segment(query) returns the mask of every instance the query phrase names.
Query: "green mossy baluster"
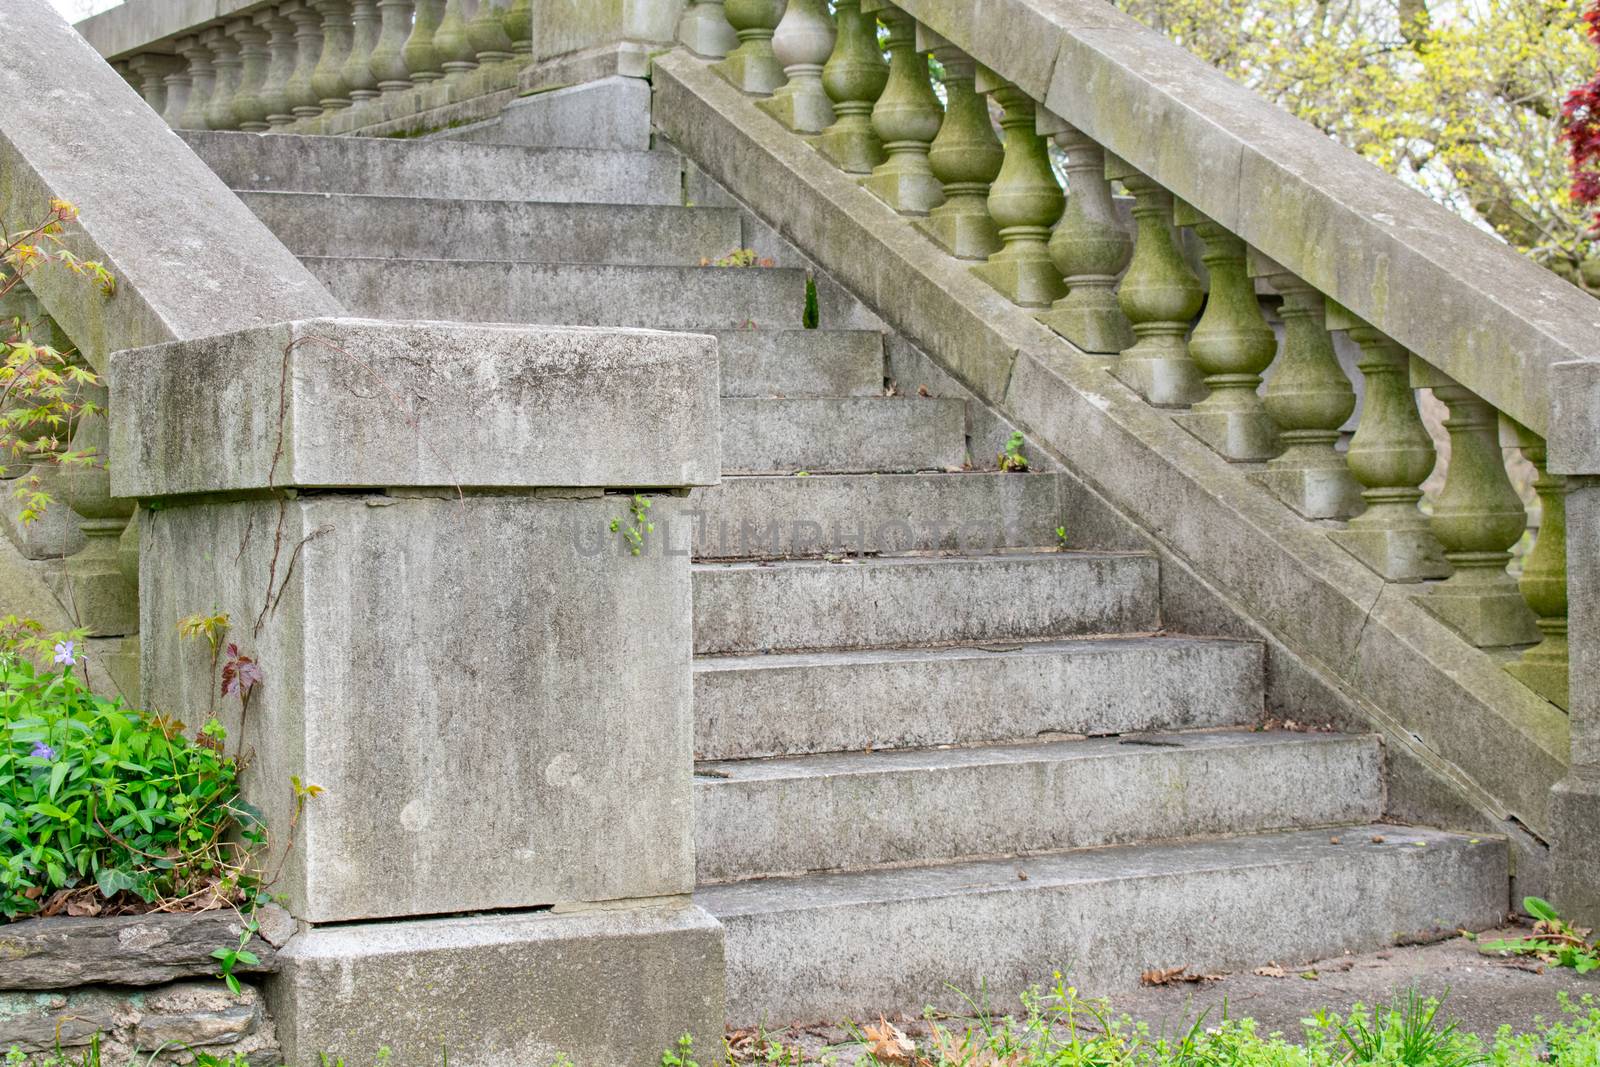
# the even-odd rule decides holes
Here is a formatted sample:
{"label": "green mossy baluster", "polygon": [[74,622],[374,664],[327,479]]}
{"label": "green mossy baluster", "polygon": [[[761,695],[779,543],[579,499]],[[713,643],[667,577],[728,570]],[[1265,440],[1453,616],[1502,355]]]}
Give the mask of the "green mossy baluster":
{"label": "green mossy baluster", "polygon": [[1184,203],[1177,204],[1175,220],[1180,226],[1191,226],[1204,242],[1204,256],[1211,287],[1202,316],[1189,341],[1189,351],[1209,393],[1188,412],[1175,417],[1179,423],[1219,454],[1233,462],[1267,461],[1280,452],[1277,431],[1258,394],[1262,373],[1270,366],[1278,351],[1277,337],[1262,313],[1253,280],[1248,273],[1246,243]]}
{"label": "green mossy baluster", "polygon": [[236,119],[233,108],[233,99],[237,92],[241,74],[241,62],[238,45],[221,26],[204,30],[201,37],[211,52],[211,64],[215,73],[213,87],[207,105],[206,116],[206,128],[214,130],[231,130],[236,128]]}
{"label": "green mossy baluster", "polygon": [[1431,526],[1454,570],[1451,577],[1416,594],[1420,603],[1478,647],[1498,647],[1536,643],[1541,636],[1533,614],[1506,568],[1527,524],[1526,510],[1507,473],[1501,447],[1498,415],[1492,406],[1439,371],[1412,360],[1412,385],[1429,387],[1450,412],[1444,424],[1451,442],[1445,482],[1430,516]]}
{"label": "green mossy baluster", "polygon": [[441,79],[444,75],[434,43],[434,36],[443,17],[444,0],[416,0],[414,16],[411,31],[402,48],[402,54],[411,81],[418,85]]}
{"label": "green mossy baluster", "polygon": [[1136,341],[1117,360],[1112,373],[1154,406],[1187,407],[1207,396],[1199,369],[1189,355],[1186,336],[1204,301],[1204,288],[1181,253],[1173,220],[1173,198],[1167,190],[1117,157],[1107,155],[1106,177],[1121,182],[1135,198],[1133,213],[1137,230],[1133,256],[1118,290],[1118,301],[1131,326]]}
{"label": "green mossy baluster", "polygon": [[312,83],[312,76],[320,59],[322,44],[321,16],[308,4],[295,0],[283,6],[282,11],[295,26],[296,64],[286,90],[291,111],[298,122],[320,116],[322,110]]}
{"label": "green mossy baluster", "polygon": [[1040,113],[1040,132],[1052,133],[1065,158],[1068,187],[1067,205],[1061,222],[1056,226],[1050,242],[1051,258],[1064,278],[1067,294],[1039,319],[1085,352],[1113,355],[1133,346],[1136,340],[1116,295],[1116,280],[1132,259],[1133,239],[1117,213],[1105,172],[1105,153],[1095,141],[1046,111]]}
{"label": "green mossy baluster", "polygon": [[918,228],[958,259],[985,260],[1002,247],[997,228],[988,211],[987,200],[991,185],[1000,173],[1005,153],[990,121],[987,101],[975,89],[976,62],[959,49],[941,40],[931,49],[943,66],[946,103],[944,120],[930,148],[928,160],[934,177],[941,182],[945,202],[932,210],[928,218],[917,223]]}
{"label": "green mossy baluster", "polygon": [[478,68],[477,53],[471,42],[462,0],[448,0],[440,26],[434,37],[434,45],[447,79],[453,82],[459,81],[469,72]]}
{"label": "green mossy baluster", "polygon": [[[110,496],[110,474],[104,465],[64,467],[57,474],[62,499],[80,518],[79,526],[85,536],[84,548],[67,559],[51,583],[62,603],[73,605],[75,620],[95,637],[125,636],[138,630],[138,589],[127,581],[119,561],[120,540],[137,502]],[[107,457],[111,432],[105,415],[91,415],[80,418],[72,431],[70,448]],[[105,385],[83,386],[83,400],[104,408],[109,397]]]}
{"label": "green mossy baluster", "polygon": [[822,84],[822,70],[835,45],[837,34],[825,0],[789,0],[787,9],[775,32],[772,46],[788,80],[768,99],[758,100],[756,105],[794,131],[807,134],[820,133],[835,121],[833,107]]}
{"label": "green mossy baluster", "polygon": [[888,156],[862,184],[901,214],[923,216],[944,202],[943,188],[932,172],[929,161],[930,145],[940,131],[944,112],[932,88],[927,56],[916,48],[916,21],[897,8],[885,6],[876,15],[888,31],[887,46],[891,56],[889,78],[872,111],[872,126]]}
{"label": "green mossy baluster", "polygon": [[693,52],[704,58],[723,59],[737,47],[738,39],[727,19],[723,0],[690,0],[690,5],[680,22],[678,40]]}
{"label": "green mossy baluster", "polygon": [[489,0],[479,0],[478,9],[468,23],[468,36],[474,48],[479,66],[513,59],[512,42],[504,28],[504,14]]}
{"label": "green mossy baluster", "polygon": [[371,70],[371,58],[379,37],[381,18],[374,0],[351,0],[351,16],[353,27],[352,43],[349,54],[341,70],[341,74],[351,99],[357,103],[379,96],[377,81]]}
{"label": "green mossy baluster", "polygon": [[514,55],[521,56],[530,55],[532,50],[532,0],[514,0],[504,11],[502,23],[507,39],[511,41],[511,49]]}
{"label": "green mossy baluster", "polygon": [[175,57],[152,53],[143,53],[132,58],[129,67],[135,77],[140,94],[150,108],[159,114],[164,114],[167,108],[168,83],[167,76],[182,61]]}
{"label": "green mossy baluster", "polygon": [[784,0],[725,0],[726,17],[738,36],[738,45],[726,58],[714,64],[712,68],[742,92],[758,96],[768,96],[785,83],[783,69],[773,50],[772,37],[786,10]]}
{"label": "green mossy baluster", "polygon": [[1436,457],[1433,442],[1421,419],[1410,382],[1409,356],[1405,349],[1337,305],[1328,306],[1328,328],[1346,330],[1363,351],[1358,364],[1364,379],[1364,397],[1360,422],[1346,453],[1347,466],[1362,488],[1366,511],[1351,520],[1346,530],[1330,533],[1334,540],[1389,582],[1410,582],[1447,577],[1452,571],[1425,515],[1418,508],[1423,494],[1419,487],[1434,468]]}
{"label": "green mossy baluster", "polygon": [[1348,519],[1362,511],[1360,487],[1337,448],[1342,427],[1355,409],[1356,394],[1339,362],[1325,325],[1326,311],[1322,294],[1296,276],[1263,261],[1261,268],[1283,300],[1280,311],[1285,326],[1280,358],[1264,393],[1265,408],[1279,429],[1284,452],[1256,479],[1302,516],[1312,519]]}
{"label": "green mossy baluster", "polygon": [[1546,441],[1518,425],[1508,423],[1525,457],[1537,468],[1538,476],[1533,485],[1541,504],[1541,519],[1534,546],[1524,561],[1519,587],[1535,617],[1544,640],[1504,667],[1513,676],[1557,706],[1567,710],[1570,702],[1568,628],[1568,592],[1565,508],[1566,478],[1548,473]]}
{"label": "green mossy baluster", "polygon": [[868,174],[886,158],[882,145],[872,128],[871,117],[873,106],[888,82],[888,67],[878,46],[874,29],[875,21],[861,14],[861,0],[837,0],[835,7],[838,33],[834,50],[823,69],[823,85],[834,106],[836,121],[818,137],[816,145],[820,152],[842,170],[854,174]]}
{"label": "green mossy baluster", "polygon": [[1061,217],[1066,201],[1051,166],[1045,139],[1036,133],[1036,109],[1033,100],[1019,89],[980,68],[978,90],[992,93],[1003,108],[1004,157],[1000,173],[992,184],[987,203],[1003,247],[972,271],[1021,307],[1047,307],[1065,294],[1065,285],[1051,258],[1048,245],[1052,227]]}
{"label": "green mossy baluster", "polygon": [[270,10],[257,16],[257,22],[269,33],[268,46],[270,60],[265,84],[261,94],[266,121],[272,129],[287,126],[295,121],[289,100],[288,87],[296,65],[297,47],[294,35],[294,23],[277,11]]}
{"label": "green mossy baluster", "polygon": [[377,80],[379,92],[385,94],[409,90],[413,84],[404,58],[403,47],[410,32],[415,0],[377,0],[381,21],[379,40],[370,62],[371,71]]}
{"label": "green mossy baluster", "polygon": [[210,129],[207,118],[209,102],[215,87],[215,71],[211,61],[212,52],[196,35],[178,39],[174,47],[188,62],[189,90],[178,125],[179,129],[198,130]]}
{"label": "green mossy baluster", "polygon": [[239,87],[233,99],[234,120],[239,130],[247,132],[263,132],[270,128],[266,118],[268,111],[263,95],[270,63],[269,34],[250,19],[239,19],[230,24],[229,33],[239,45],[240,70]]}
{"label": "green mossy baluster", "polygon": [[318,0],[315,6],[323,17],[323,47],[318,64],[312,75],[312,85],[325,114],[349,108],[352,102],[341,73],[353,43],[353,27],[348,0]]}

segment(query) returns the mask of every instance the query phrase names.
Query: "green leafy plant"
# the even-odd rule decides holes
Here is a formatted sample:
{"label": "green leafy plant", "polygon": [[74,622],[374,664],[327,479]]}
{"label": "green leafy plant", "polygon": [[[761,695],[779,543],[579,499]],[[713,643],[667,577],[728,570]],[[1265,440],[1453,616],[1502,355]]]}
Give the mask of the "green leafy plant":
{"label": "green leafy plant", "polygon": [[818,293],[815,278],[808,273],[807,279],[806,300],[803,314],[802,325],[804,329],[811,330],[818,329],[820,324],[820,314]]}
{"label": "green leafy plant", "polygon": [[1528,896],[1523,901],[1524,911],[1535,920],[1532,937],[1479,941],[1479,952],[1490,955],[1526,955],[1533,956],[1552,966],[1573,968],[1580,975],[1600,970],[1600,942],[1588,941],[1591,931],[1574,927],[1562,920],[1554,908],[1542,898]]}
{"label": "green leafy plant", "polygon": [[1438,1016],[1443,1000],[1424,998],[1414,987],[1397,1003],[1370,1015],[1362,1008],[1354,1009],[1346,1020],[1328,1017],[1328,1029],[1335,1029],[1349,1052],[1348,1061],[1359,1064],[1382,1064],[1400,1067],[1471,1067],[1486,1060],[1476,1042],[1465,1039],[1460,1033],[1456,1022],[1442,1023]]}
{"label": "green leafy plant", "polygon": [[619,518],[610,520],[609,528],[612,533],[620,532],[632,555],[640,557],[646,544],[646,537],[654,532],[655,526],[649,519],[650,501],[642,495],[634,493],[630,505],[631,523]]}
{"label": "green leafy plant", "polygon": [[660,1063],[662,1067],[700,1067],[693,1054],[693,1040],[690,1034],[684,1033],[679,1039],[676,1049],[663,1052]]}
{"label": "green leafy plant", "polygon": [[997,459],[999,470],[1006,472],[1024,473],[1030,470],[1030,462],[1023,451],[1024,441],[1024,435],[1019,431],[1011,434]]}

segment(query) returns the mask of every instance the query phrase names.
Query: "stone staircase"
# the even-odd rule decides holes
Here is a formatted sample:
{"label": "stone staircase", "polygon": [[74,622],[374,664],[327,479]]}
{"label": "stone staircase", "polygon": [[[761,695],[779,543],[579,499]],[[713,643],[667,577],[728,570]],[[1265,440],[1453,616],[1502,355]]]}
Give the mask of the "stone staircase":
{"label": "stone staircase", "polygon": [[886,396],[883,335],[829,325],[848,319],[825,301],[820,329],[805,331],[806,271],[701,267],[747,242],[738,208],[685,206],[683,161],[671,151],[617,152],[422,141],[185,133],[191,144],[355,316],[655,328],[715,333],[722,356],[724,482],[696,495],[694,584],[697,901],[726,926],[729,1018],[786,1020],[953,1001],[947,986],[1010,995],[1062,968],[1088,988],[1128,985],[1147,967],[1231,968],[1379,946],[1408,931],[1489,925],[1507,905],[1504,843],[1385,823],[1383,752],[1376,737],[1263,729],[1264,663],[1257,644],[1164,632],[1160,566],[1152,554],[1060,548],[1056,528],[1075,529],[1070,475],[970,469],[967,396]]}

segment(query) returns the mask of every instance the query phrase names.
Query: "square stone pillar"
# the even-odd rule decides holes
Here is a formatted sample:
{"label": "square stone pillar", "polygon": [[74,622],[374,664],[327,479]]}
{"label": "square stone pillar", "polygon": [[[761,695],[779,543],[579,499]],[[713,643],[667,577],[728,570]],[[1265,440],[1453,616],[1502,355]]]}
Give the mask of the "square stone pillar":
{"label": "square stone pillar", "polygon": [[[145,503],[142,539],[143,686],[147,704],[197,727],[215,714],[229,730],[228,751],[250,752],[246,796],[267,815],[278,892],[301,925],[269,990],[288,1062],[315,1062],[322,1052],[365,1063],[385,1044],[401,1063],[435,1062],[442,1044],[453,1063],[499,1067],[551,1062],[563,1051],[582,1062],[651,1063],[686,1030],[714,1050],[722,1021],[721,926],[693,906],[691,616],[688,523],[671,523],[688,488],[719,479],[716,343],[711,338],[640,331],[323,320],[291,323],[116,354],[112,365],[114,493]],[[263,671],[247,708],[222,694],[206,641],[180,639],[176,621],[193,613],[228,615],[227,637]],[[654,526],[637,556],[623,535],[645,502]],[[321,787],[296,819],[291,777]]]}
{"label": "square stone pillar", "polygon": [[1571,758],[1568,777],[1554,788],[1551,798],[1553,902],[1565,917],[1581,926],[1600,927],[1600,783],[1600,361],[1556,364],[1551,377],[1552,414],[1548,443],[1550,472],[1566,476],[1567,566],[1569,609]]}
{"label": "square stone pillar", "polygon": [[[553,71],[563,68],[568,71],[567,85],[614,74],[642,78],[648,74],[649,55],[673,47],[686,0],[541,0],[533,5],[532,48],[531,62],[535,71]],[[546,76],[535,75],[535,79],[557,84]]]}

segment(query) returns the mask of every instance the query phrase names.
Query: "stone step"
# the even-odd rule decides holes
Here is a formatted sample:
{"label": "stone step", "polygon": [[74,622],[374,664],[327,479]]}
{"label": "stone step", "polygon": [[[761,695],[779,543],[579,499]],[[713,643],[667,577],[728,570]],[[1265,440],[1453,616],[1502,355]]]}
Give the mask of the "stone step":
{"label": "stone step", "polygon": [[752,322],[761,327],[801,327],[805,304],[806,276],[802,270],[511,263],[476,261],[301,257],[308,267],[352,314],[378,318],[648,328],[701,331],[741,328]]}
{"label": "stone step", "polygon": [[695,266],[740,247],[741,221],[735,209],[471,200],[313,193],[244,192],[239,195],[293,253],[303,256],[344,256],[395,259],[437,258],[552,263]]}
{"label": "stone step", "polygon": [[[704,559],[766,559],[878,554],[941,550],[985,554],[1008,548],[1045,548],[1057,545],[1056,530],[1067,521],[1069,485],[1058,475],[1046,473],[1019,475],[990,472],[948,473],[730,476],[715,486],[695,491],[689,513],[693,517],[695,556]],[[730,435],[726,448],[737,449],[741,442]]]}
{"label": "stone step", "polygon": [[884,393],[885,374],[882,335],[871,331],[791,330],[740,330],[718,332],[722,371],[722,394],[729,397],[802,396],[878,396]]}
{"label": "stone step", "polygon": [[382,138],[285,135],[262,136],[247,132],[179,131],[191,148],[233,189],[292,191],[493,200],[526,200],[554,202],[679,205],[683,203],[682,163],[674,153],[541,148]]}
{"label": "stone step", "polygon": [[1135,988],[1145,970],[1184,966],[1194,973],[1239,970],[1275,961],[1287,964],[1391,946],[1399,935],[1443,928],[1487,929],[1499,922],[1507,906],[1508,853],[1504,840],[1383,824],[1234,837],[1211,841],[1094,849],[1035,857],[737,883],[697,890],[695,900],[724,924],[729,1024],[871,1017],[911,1005],[970,1011],[958,993],[976,996],[986,989],[996,1010],[1008,1010],[1030,985],[1050,985],[1055,970],[1088,995]]}
{"label": "stone step", "polygon": [[829,754],[778,759],[711,762],[696,765],[695,838],[698,885],[831,870],[851,870],[1376,821],[1382,814],[1381,753],[1376,737],[1228,730],[974,747]]}
{"label": "stone step", "polygon": [[965,402],[956,398],[876,397],[831,398],[723,398],[722,405],[723,471],[730,474],[813,472],[885,472],[959,469],[966,461]]}
{"label": "stone step", "polygon": [[694,662],[696,757],[717,760],[988,742],[1053,734],[1098,735],[1230,726],[1258,722],[1263,710],[1263,650],[1254,643],[1183,637],[1140,637],[1015,644],[1008,646],[701,657]]}
{"label": "stone step", "polygon": [[1153,631],[1159,624],[1157,559],[1140,553],[1007,553],[980,557],[899,556],[843,561],[700,563],[694,565],[694,627],[696,654],[840,649],[1013,641],[1019,639]]}

